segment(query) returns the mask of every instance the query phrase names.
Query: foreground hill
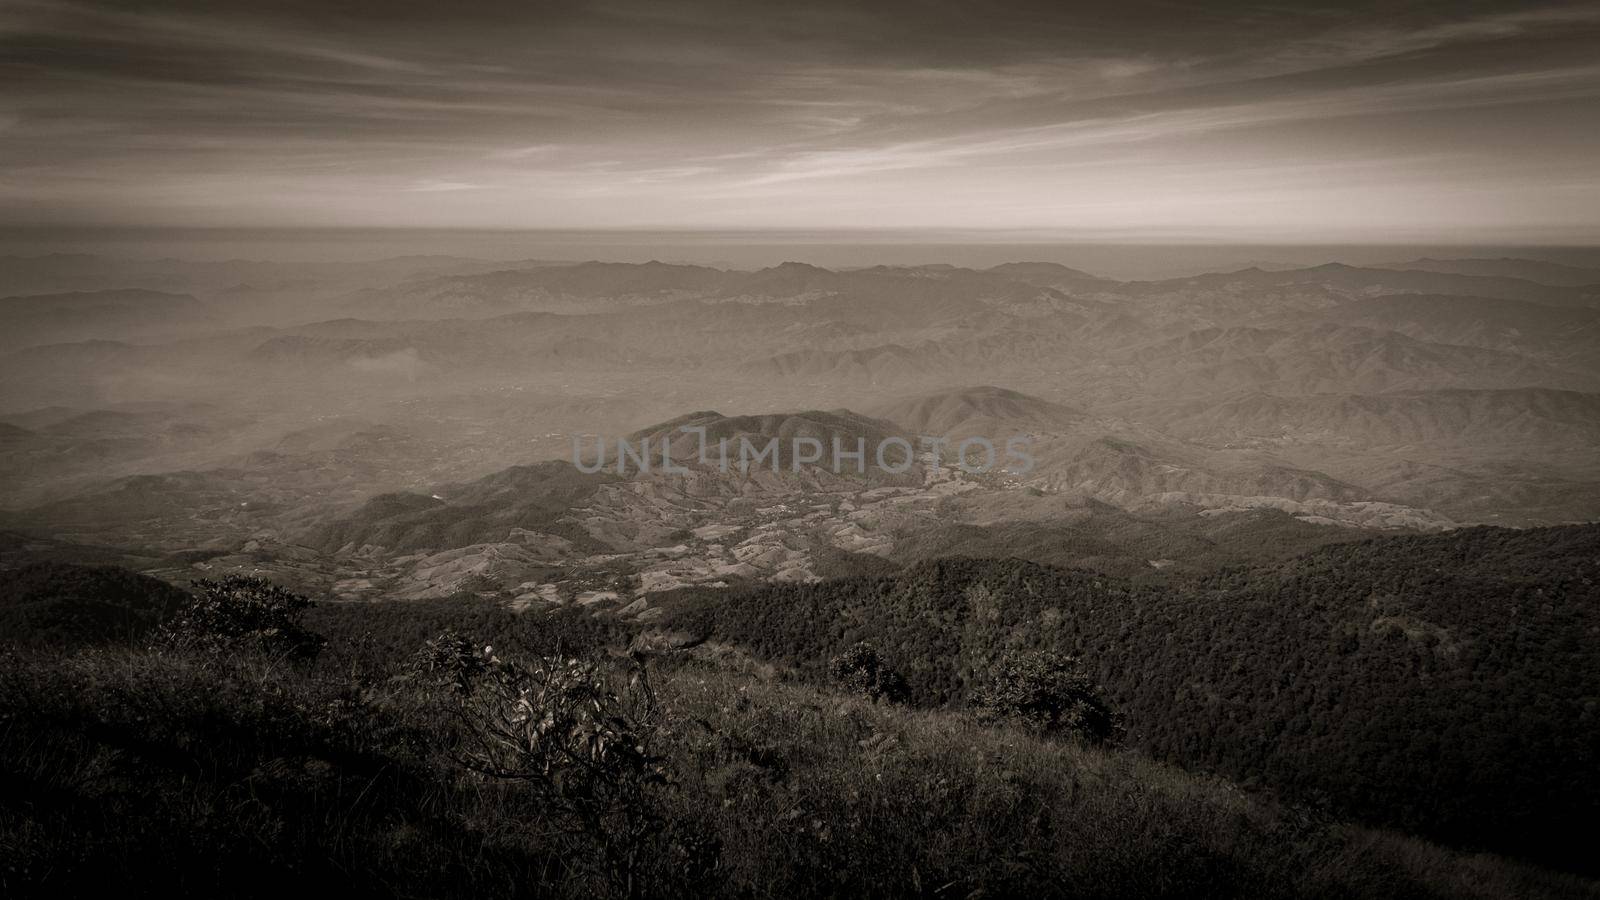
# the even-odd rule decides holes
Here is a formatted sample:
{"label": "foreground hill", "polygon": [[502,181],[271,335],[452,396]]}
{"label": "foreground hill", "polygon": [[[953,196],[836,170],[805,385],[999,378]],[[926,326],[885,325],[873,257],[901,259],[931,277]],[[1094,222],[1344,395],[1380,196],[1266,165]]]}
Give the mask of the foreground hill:
{"label": "foreground hill", "polygon": [[[1490,856],[1456,852],[1397,834],[1344,824],[1140,757],[983,725],[966,713],[911,710],[755,676],[734,655],[717,664],[656,658],[644,667],[595,657],[611,638],[588,614],[533,620],[480,604],[422,601],[320,611],[308,621],[327,641],[321,657],[295,664],[247,649],[218,653],[180,644],[160,651],[8,654],[0,678],[0,841],[9,851],[0,883],[9,896],[89,894],[111,879],[135,895],[279,896],[308,882],[351,896],[756,897],[790,895],[798,884],[811,896],[1254,897],[1584,897],[1592,883]],[[562,766],[561,777],[464,768],[472,749],[461,740],[493,717],[502,698],[515,716],[539,715],[541,740],[587,748],[584,768]],[[446,624],[458,630],[432,647],[495,646],[497,672],[551,663],[582,681],[557,678],[542,691],[501,695],[469,678],[464,705],[417,653]],[[622,733],[627,747],[582,741]]]}
{"label": "foreground hill", "polygon": [[1344,814],[1385,822],[1463,844],[1492,847],[1572,866],[1592,866],[1590,823],[1600,814],[1600,780],[1595,779],[1594,698],[1600,695],[1600,648],[1583,637],[1600,629],[1600,525],[1517,531],[1477,527],[1439,536],[1391,538],[1328,546],[1282,564],[1224,571],[1195,582],[1149,588],[1089,571],[1056,569],[1012,560],[942,560],[890,575],[682,596],[657,627],[747,649],[761,659],[820,678],[824,661],[861,639],[882,647],[905,677],[914,703],[931,706],[959,705],[998,655],[1020,648],[1049,648],[1081,655],[1126,723],[1130,742],[1161,759],[1259,781],[1300,799],[1323,801]]}

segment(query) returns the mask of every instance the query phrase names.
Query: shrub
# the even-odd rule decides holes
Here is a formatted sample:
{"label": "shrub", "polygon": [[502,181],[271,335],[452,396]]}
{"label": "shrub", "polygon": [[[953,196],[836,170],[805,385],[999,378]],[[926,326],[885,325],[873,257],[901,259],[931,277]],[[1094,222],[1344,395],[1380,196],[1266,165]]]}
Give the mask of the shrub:
{"label": "shrub", "polygon": [[850,693],[876,700],[902,701],[906,694],[905,681],[873,644],[861,642],[828,660],[828,677],[842,689]]}
{"label": "shrub", "polygon": [[1097,695],[1097,689],[1073,657],[1050,651],[1029,651],[1005,656],[997,665],[986,683],[974,692],[970,702],[982,719],[991,722],[1007,722],[1038,733],[1069,734],[1096,743],[1114,740],[1119,729],[1115,716]]}
{"label": "shrub", "polygon": [[592,866],[617,895],[634,895],[646,845],[665,825],[651,789],[671,783],[665,760],[651,748],[660,726],[659,710],[645,670],[641,665],[624,669],[595,661],[540,655],[527,660],[499,658],[489,646],[481,649],[448,631],[431,641],[418,656],[415,674],[435,686],[447,688],[443,699],[455,724],[444,752],[459,766],[486,778],[516,781],[533,790],[552,825],[569,839],[599,843],[599,854],[586,853],[580,845],[567,857],[579,865]]}
{"label": "shrub", "polygon": [[475,643],[453,630],[447,629],[429,641],[414,655],[411,676],[427,687],[447,689],[457,695],[469,694],[480,677],[488,671],[489,647],[480,652]]}
{"label": "shrub", "polygon": [[302,620],[305,611],[314,604],[305,596],[289,591],[259,577],[231,575],[218,580],[198,580],[193,583],[194,598],[161,628],[159,642],[173,648],[210,654],[242,652],[262,652],[304,658],[314,656],[321,648],[324,639],[304,627]]}

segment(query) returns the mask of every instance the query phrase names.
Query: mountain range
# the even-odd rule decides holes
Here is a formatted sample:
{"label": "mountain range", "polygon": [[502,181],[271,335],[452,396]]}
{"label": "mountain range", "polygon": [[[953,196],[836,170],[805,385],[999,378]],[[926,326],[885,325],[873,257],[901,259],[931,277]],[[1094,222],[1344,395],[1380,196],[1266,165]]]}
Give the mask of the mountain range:
{"label": "mountain range", "polygon": [[[493,262],[427,257],[379,263],[274,268],[271,264],[69,265],[62,260],[0,261],[0,283],[77,292],[0,301],[11,344],[0,360],[0,449],[5,527],[102,546],[141,548],[172,565],[249,566],[347,597],[470,590],[550,604],[609,593],[622,606],[680,585],[807,579],[925,557],[961,534],[983,547],[1017,546],[1043,561],[1095,560],[1124,572],[1201,566],[1232,557],[1200,537],[1233,520],[1289,536],[1435,530],[1478,522],[1527,525],[1592,520],[1600,509],[1600,474],[1589,452],[1600,435],[1600,298],[1583,272],[1534,261],[1496,260],[1237,271],[1149,281],[1117,281],[1052,263],[1012,263],[981,270],[937,265],[832,270],[797,262],[749,272],[676,264]],[[721,443],[869,447],[866,473],[804,463],[726,472],[699,460],[701,428],[710,448]],[[602,442],[649,446],[688,471],[576,470]],[[1084,544],[1081,528],[1109,513],[1147,519],[1133,553]],[[877,471],[870,450],[894,437],[917,449],[906,473]],[[952,456],[971,437],[998,448],[996,467],[962,472]],[[249,312],[267,293],[236,290],[243,276],[305,300]],[[1010,439],[1023,440],[1026,458],[1005,454]],[[156,282],[191,293],[155,293]]]}

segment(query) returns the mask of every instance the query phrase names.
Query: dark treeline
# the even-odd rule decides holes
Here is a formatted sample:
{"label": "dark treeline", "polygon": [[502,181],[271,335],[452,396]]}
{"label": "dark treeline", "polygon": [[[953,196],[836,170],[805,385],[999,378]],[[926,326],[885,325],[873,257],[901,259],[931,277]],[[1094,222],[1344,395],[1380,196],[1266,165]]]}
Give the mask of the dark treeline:
{"label": "dark treeline", "polygon": [[137,640],[160,622],[172,615],[187,598],[185,591],[159,580],[115,566],[84,566],[59,562],[38,562],[10,571],[0,571],[0,644],[33,647],[65,647]]}

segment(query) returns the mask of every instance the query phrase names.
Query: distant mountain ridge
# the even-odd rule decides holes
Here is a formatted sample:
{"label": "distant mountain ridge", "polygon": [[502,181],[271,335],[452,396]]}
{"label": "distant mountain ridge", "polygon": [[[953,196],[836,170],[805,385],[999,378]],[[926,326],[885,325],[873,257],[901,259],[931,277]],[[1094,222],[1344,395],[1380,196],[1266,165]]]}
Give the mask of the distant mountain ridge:
{"label": "distant mountain ridge", "polygon": [[133,335],[161,335],[210,324],[215,317],[209,306],[191,295],[141,289],[120,289],[67,293],[0,297],[0,350],[34,345],[117,338]]}
{"label": "distant mountain ridge", "polygon": [[1338,435],[1342,440],[1372,443],[1450,442],[1470,446],[1509,445],[1556,441],[1569,445],[1600,444],[1600,394],[1533,388],[1493,390],[1448,389],[1367,394],[1315,394],[1307,396],[1279,396],[1257,392],[1198,409],[1176,422],[1176,432],[1216,440],[1245,436]]}
{"label": "distant mountain ridge", "polygon": [[[1009,469],[994,481],[1022,489],[974,515],[991,524],[1009,515],[1042,515],[1026,489],[1044,497],[1115,503],[1130,511],[1277,509],[1298,520],[1444,528],[1450,521],[1525,524],[1595,518],[1600,475],[1582,463],[1600,393],[1600,323],[1590,285],[1543,282],[1525,261],[1419,260],[1436,269],[1332,264],[1283,270],[1246,269],[1155,281],[1120,281],[1049,262],[1006,262],[983,270],[945,264],[826,267],[795,261],[750,271],[671,263],[492,263],[441,256],[332,266],[251,263],[98,267],[80,259],[18,265],[40,279],[119,272],[183,276],[204,289],[170,304],[158,296],[112,291],[94,300],[43,301],[42,308],[97,308],[106,299],[151,312],[171,308],[153,330],[89,337],[0,352],[0,412],[20,413],[55,405],[89,418],[53,431],[47,417],[6,419],[0,458],[10,469],[0,501],[38,530],[166,548],[283,540],[357,509],[374,496],[464,482],[531,461],[569,457],[573,435],[650,435],[654,443],[684,410],[756,411],[758,416],[704,414],[707,430],[737,439],[809,438],[848,445],[889,434],[1006,437],[1020,432],[1037,438],[1039,468],[1025,475]],[[794,493],[839,496],[861,485],[806,477],[635,479],[604,487],[596,514],[601,541],[624,552],[717,514],[720,502]],[[819,511],[841,527],[835,549],[883,551],[896,529],[909,534],[938,497],[977,494],[996,486],[945,480],[901,487],[927,489],[892,512]],[[131,421],[97,414],[146,398],[201,399],[213,405],[183,422]],[[672,435],[674,460],[683,459],[690,435]],[[1578,274],[1546,269],[1546,282],[1576,282]],[[240,408],[243,433],[220,410]],[[272,312],[281,295],[304,304]]]}
{"label": "distant mountain ridge", "polygon": [[1138,293],[1156,293],[1198,286],[1219,289],[1235,286],[1266,288],[1294,286],[1322,286],[1347,296],[1380,293],[1418,293],[1489,297],[1538,302],[1561,306],[1600,306],[1600,287],[1549,285],[1515,277],[1404,269],[1366,268],[1337,263],[1328,263],[1314,267],[1268,271],[1257,268],[1148,282],[1128,282],[1123,287]]}
{"label": "distant mountain ridge", "polygon": [[1449,274],[1516,278],[1556,286],[1589,286],[1600,285],[1600,268],[1586,268],[1539,260],[1509,257],[1491,259],[1477,258],[1439,259],[1425,257],[1408,262],[1389,264],[1379,267],[1402,270],[1415,270]]}
{"label": "distant mountain ridge", "polygon": [[1395,294],[1352,300],[1321,314],[1324,319],[1348,325],[1393,331],[1421,340],[1518,352],[1549,362],[1593,368],[1600,362],[1600,310],[1577,307],[1555,307],[1535,302],[1495,298],[1424,294]]}
{"label": "distant mountain ridge", "polygon": [[1070,428],[1082,423],[1088,415],[1082,411],[1000,387],[979,386],[954,391],[938,392],[883,405],[873,411],[883,418],[898,423],[917,434],[960,438],[976,435],[992,438],[1010,433],[1021,434]]}

